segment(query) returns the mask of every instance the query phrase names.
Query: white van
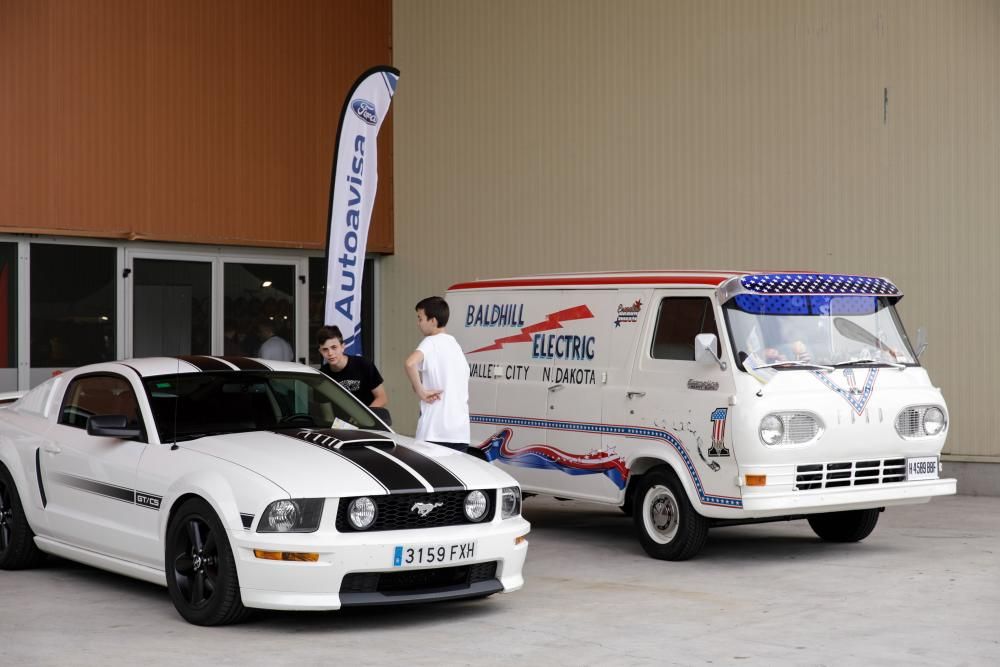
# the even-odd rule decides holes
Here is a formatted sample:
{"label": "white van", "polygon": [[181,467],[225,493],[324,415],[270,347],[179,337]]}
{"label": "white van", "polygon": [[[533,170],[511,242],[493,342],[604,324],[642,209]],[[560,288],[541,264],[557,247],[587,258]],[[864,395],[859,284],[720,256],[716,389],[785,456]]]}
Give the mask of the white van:
{"label": "white van", "polygon": [[464,347],[470,367],[470,406],[473,446],[517,478],[525,492],[614,504],[633,515],[641,544],[652,557],[673,560],[689,559],[703,547],[709,527],[804,517],[823,540],[856,542],[870,534],[885,506],[927,502],[930,497],[956,493],[956,480],[940,478],[940,455],[947,433],[948,413],[941,391],[933,386],[904,330],[894,306],[903,294],[887,279],[852,275],[714,272],[580,274],[477,281],[453,285],[447,295],[451,313],[448,329]]}

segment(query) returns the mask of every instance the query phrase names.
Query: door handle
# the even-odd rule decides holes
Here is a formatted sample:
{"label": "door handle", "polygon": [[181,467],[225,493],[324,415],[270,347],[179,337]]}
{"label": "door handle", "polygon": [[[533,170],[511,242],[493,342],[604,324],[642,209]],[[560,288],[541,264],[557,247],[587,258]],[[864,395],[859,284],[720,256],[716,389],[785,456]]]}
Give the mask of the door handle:
{"label": "door handle", "polygon": [[49,442],[44,444],[42,448],[45,452],[53,454],[57,454],[62,452],[60,447],[54,443]]}
{"label": "door handle", "polygon": [[561,384],[556,384],[554,385],[548,386],[547,389],[550,392],[554,392],[562,390],[565,386]]}
{"label": "door handle", "polygon": [[627,391],[625,396],[629,399],[645,397],[646,392],[638,391]]}

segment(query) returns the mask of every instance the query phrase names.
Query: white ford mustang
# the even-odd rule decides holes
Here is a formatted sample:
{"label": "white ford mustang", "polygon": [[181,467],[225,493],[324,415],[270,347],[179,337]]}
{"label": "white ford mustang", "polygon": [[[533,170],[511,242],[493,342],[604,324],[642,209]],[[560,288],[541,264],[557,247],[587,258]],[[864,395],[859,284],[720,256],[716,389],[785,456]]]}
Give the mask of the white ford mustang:
{"label": "white ford mustang", "polygon": [[0,569],[31,567],[45,552],[166,586],[179,613],[192,624],[211,625],[238,622],[253,608],[326,610],[355,605],[388,604],[486,596],[520,588],[530,526],[520,515],[520,488],[507,474],[474,457],[398,435],[344,389],[314,369],[298,364],[239,358],[191,357],[142,359],[95,364],[53,378],[0,409]]}

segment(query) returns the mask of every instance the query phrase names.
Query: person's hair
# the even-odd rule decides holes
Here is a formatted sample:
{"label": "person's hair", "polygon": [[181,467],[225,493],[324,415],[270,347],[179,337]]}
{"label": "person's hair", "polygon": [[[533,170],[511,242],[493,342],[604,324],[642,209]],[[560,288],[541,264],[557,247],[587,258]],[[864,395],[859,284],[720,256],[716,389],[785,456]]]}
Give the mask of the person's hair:
{"label": "person's hair", "polygon": [[436,296],[431,296],[421,300],[415,305],[415,310],[423,310],[426,319],[436,318],[438,328],[442,328],[446,327],[450,316],[450,311],[447,303],[442,297]]}
{"label": "person's hair", "polygon": [[344,341],[341,331],[338,326],[322,327],[317,332],[316,337],[317,345],[321,347],[325,344],[327,340],[334,338],[339,340],[342,345]]}

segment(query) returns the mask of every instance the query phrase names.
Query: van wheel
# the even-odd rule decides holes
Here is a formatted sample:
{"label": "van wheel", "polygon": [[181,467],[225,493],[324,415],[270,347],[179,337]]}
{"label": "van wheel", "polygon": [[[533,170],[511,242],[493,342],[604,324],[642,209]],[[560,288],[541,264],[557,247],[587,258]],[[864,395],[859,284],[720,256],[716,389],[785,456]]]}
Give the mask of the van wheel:
{"label": "van wheel", "polygon": [[843,543],[861,541],[871,534],[877,524],[881,509],[873,509],[826,513],[809,515],[807,519],[810,526],[818,537],[826,541]]}
{"label": "van wheel", "polygon": [[635,493],[633,517],[641,545],[651,557],[665,560],[678,561],[690,559],[702,549],[707,538],[708,520],[696,512],[689,502],[681,484],[672,471],[657,469],[644,475]]}
{"label": "van wheel", "polygon": [[44,559],[45,554],[38,549],[34,542],[34,534],[28,524],[14,481],[5,467],[0,464],[0,569],[5,570],[27,569],[36,566]]}

